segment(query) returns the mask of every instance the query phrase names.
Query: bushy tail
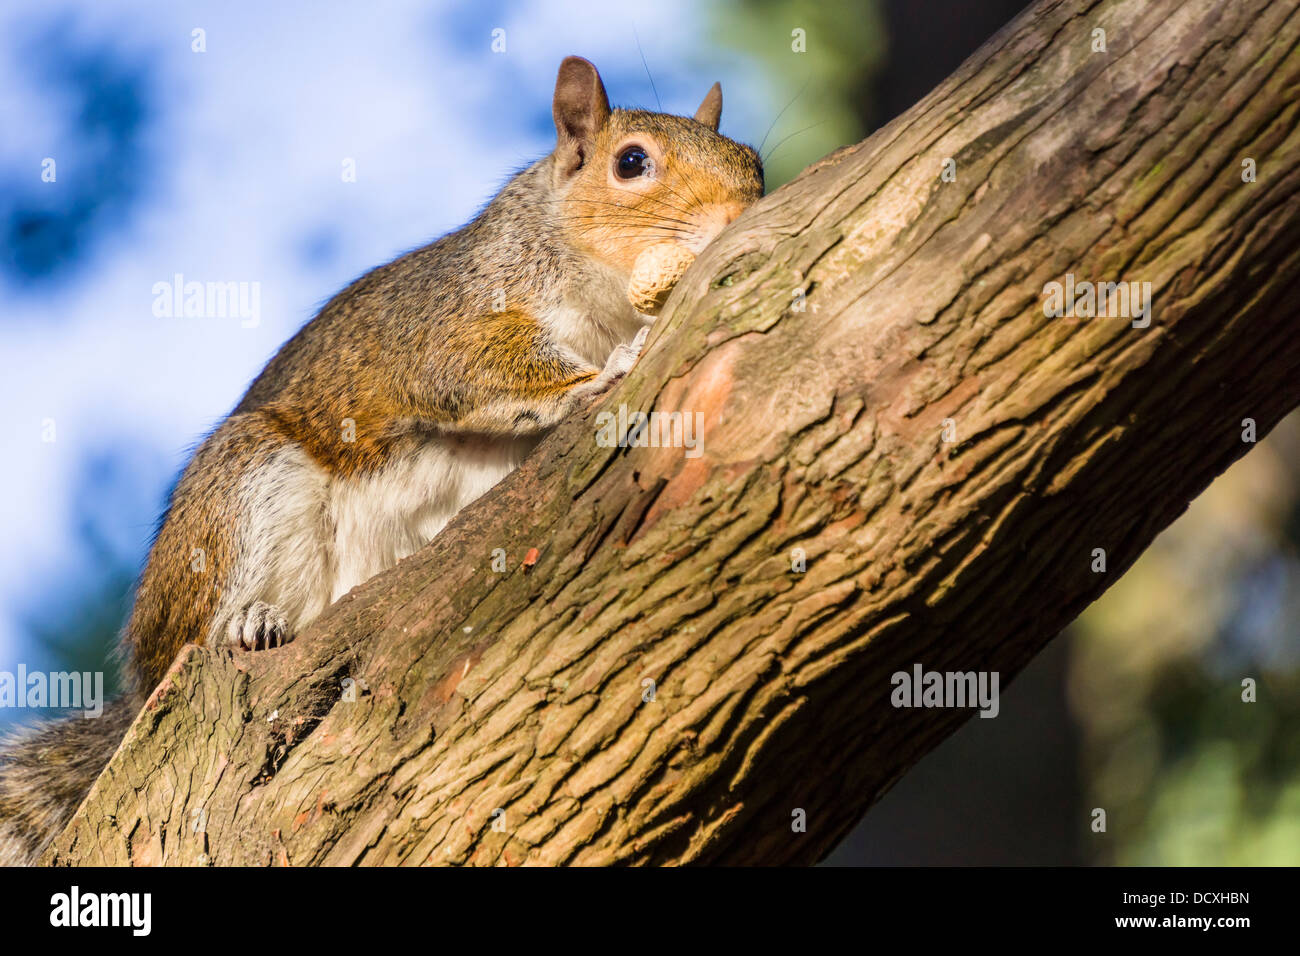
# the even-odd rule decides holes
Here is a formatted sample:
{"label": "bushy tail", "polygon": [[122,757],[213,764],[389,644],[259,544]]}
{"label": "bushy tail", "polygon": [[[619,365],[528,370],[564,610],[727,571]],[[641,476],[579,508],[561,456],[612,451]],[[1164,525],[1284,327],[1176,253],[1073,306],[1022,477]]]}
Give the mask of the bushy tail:
{"label": "bushy tail", "polygon": [[99,718],[91,719],[78,715],[45,722],[19,730],[0,741],[0,865],[28,865],[35,862],[53,839],[62,831],[116,750],[142,703],[133,695],[126,695],[108,703]]}

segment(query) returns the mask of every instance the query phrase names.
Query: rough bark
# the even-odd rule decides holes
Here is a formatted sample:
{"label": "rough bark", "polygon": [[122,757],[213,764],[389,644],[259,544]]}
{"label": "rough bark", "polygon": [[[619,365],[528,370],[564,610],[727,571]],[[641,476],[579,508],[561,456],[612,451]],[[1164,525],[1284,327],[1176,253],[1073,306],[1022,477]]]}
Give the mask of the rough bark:
{"label": "rough bark", "polygon": [[[600,406],[552,434],[521,469],[465,512],[428,548],[347,596],[289,648],[252,655],[189,647],[152,699],[77,816],[45,857],[51,863],[781,863],[819,860],[893,782],[972,712],[892,707],[890,674],[909,669],[998,671],[1004,683],[1119,575],[1208,482],[1245,451],[1244,418],[1262,434],[1300,401],[1300,341],[1294,323],[1300,263],[1300,15],[1297,2],[1040,2],[996,36],[926,100],[864,142],[821,161],[736,222],[700,259],[674,293],[638,367]],[[1151,282],[1154,303],[1149,328],[1118,318],[1048,318],[1043,286],[1069,273],[1082,280]],[[702,450],[600,447],[594,414],[619,406],[703,414]],[[510,556],[505,574],[490,567],[496,548]],[[1105,549],[1108,571],[1093,571],[1095,548]],[[1096,28],[1105,29],[1107,52],[1092,51]],[[806,572],[791,570],[795,548],[806,553]]]}

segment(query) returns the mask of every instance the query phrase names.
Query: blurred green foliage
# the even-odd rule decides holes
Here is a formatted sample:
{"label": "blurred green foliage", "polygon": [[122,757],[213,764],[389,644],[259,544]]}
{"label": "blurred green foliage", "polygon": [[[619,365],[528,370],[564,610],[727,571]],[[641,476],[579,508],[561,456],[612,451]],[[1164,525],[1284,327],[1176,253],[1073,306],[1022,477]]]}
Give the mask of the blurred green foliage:
{"label": "blurred green foliage", "polygon": [[843,145],[859,142],[867,133],[865,117],[870,113],[873,79],[886,50],[884,22],[878,0],[810,2],[806,0],[724,0],[714,7],[715,32],[721,44],[758,62],[769,81],[773,123],[761,145],[769,191],[789,181],[810,163]]}
{"label": "blurred green foliage", "polygon": [[[1093,850],[1097,862],[1152,865],[1300,865],[1300,655],[1296,639],[1300,617],[1300,540],[1295,536],[1300,505],[1300,416],[1293,415],[1214,483],[1077,624],[1070,678],[1071,705],[1084,733],[1084,762],[1090,805],[1107,809],[1108,834],[1098,834]],[[1243,701],[1243,681],[1254,681],[1254,702]]]}

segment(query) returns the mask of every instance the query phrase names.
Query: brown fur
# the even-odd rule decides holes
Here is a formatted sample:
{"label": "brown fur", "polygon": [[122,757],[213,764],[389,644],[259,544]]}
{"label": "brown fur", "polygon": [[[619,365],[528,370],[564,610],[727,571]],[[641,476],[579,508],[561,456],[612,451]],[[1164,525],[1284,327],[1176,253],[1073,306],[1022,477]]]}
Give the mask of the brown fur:
{"label": "brown fur", "polygon": [[53,836],[61,831],[115,751],[142,703],[134,696],[125,696],[107,704],[102,715],[96,720],[75,716],[32,726],[0,740],[0,766],[0,867],[31,863]]}

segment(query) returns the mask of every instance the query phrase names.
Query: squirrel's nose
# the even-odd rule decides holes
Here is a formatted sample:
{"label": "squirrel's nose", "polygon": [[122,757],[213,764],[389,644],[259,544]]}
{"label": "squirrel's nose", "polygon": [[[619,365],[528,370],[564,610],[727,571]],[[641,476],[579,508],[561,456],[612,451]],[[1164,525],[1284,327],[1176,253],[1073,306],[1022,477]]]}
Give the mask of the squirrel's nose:
{"label": "squirrel's nose", "polygon": [[744,211],[745,205],[733,202],[722,205],[722,216],[724,226],[728,225],[738,217]]}
{"label": "squirrel's nose", "polygon": [[698,228],[696,238],[684,244],[697,254],[743,211],[746,205],[736,202],[726,202],[709,205],[696,221]]}
{"label": "squirrel's nose", "polygon": [[710,223],[713,227],[712,231],[714,235],[737,218],[745,208],[744,204],[737,202],[718,203],[711,211],[709,218]]}

